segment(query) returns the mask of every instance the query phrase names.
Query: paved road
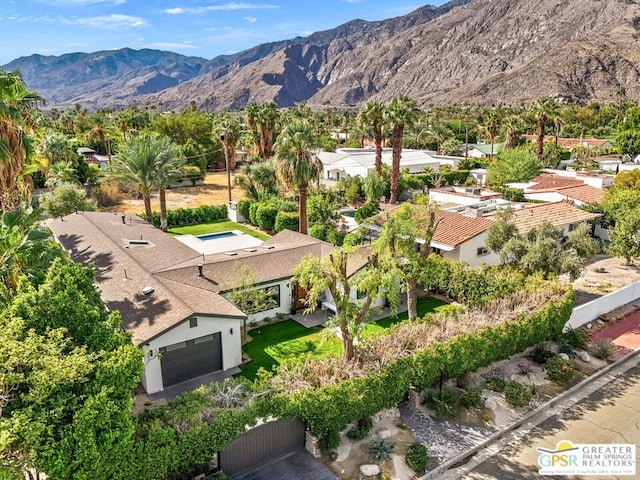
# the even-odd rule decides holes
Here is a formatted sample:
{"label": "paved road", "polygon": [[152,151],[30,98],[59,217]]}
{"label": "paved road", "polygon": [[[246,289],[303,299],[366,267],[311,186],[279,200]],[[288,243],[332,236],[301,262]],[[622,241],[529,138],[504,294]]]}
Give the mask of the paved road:
{"label": "paved road", "polygon": [[574,443],[625,443],[636,444],[636,458],[640,460],[640,358],[636,355],[624,365],[620,365],[600,382],[589,387],[582,399],[572,404],[560,404],[547,418],[539,422],[534,419],[496,443],[478,452],[470,462],[463,466],[440,475],[435,478],[444,479],[500,480],[553,478],[564,479],[619,479],[640,478],[640,467],[634,477],[597,477],[561,476],[555,477],[539,475],[537,463],[538,456],[537,447],[554,449],[559,440],[568,440]]}

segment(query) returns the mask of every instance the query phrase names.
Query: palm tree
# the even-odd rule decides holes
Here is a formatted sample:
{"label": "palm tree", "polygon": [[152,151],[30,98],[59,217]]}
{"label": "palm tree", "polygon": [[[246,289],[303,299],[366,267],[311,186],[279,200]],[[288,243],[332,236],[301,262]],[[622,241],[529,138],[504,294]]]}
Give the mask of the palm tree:
{"label": "palm tree", "polygon": [[544,153],[544,141],[546,124],[548,117],[554,114],[557,108],[555,100],[550,97],[546,96],[537,100],[531,105],[531,109],[537,121],[538,128],[537,147],[536,153],[539,160],[542,161]]}
{"label": "palm tree", "polygon": [[105,145],[106,153],[109,161],[111,161],[111,144],[109,139],[103,126],[99,123],[94,126],[88,134],[90,139],[96,139],[103,145]]}
{"label": "palm tree", "polygon": [[157,153],[155,157],[156,159],[154,167],[155,173],[155,184],[159,191],[160,213],[160,228],[164,231],[168,230],[166,200],[166,191],[172,180],[182,177],[182,168],[184,164],[184,159],[179,157],[179,147],[172,142],[167,136],[156,139],[152,149]]}
{"label": "palm tree", "polygon": [[29,109],[44,101],[34,92],[29,90],[19,72],[5,72],[0,68],[0,211],[12,210],[18,208],[21,191],[28,193],[29,188],[25,181],[25,163],[30,155],[30,144],[24,129],[24,119]]}
{"label": "palm tree", "polygon": [[504,136],[504,149],[514,148],[518,143],[520,136],[523,131],[523,122],[521,118],[515,115],[511,115],[503,119],[501,127],[501,131]]}
{"label": "palm tree", "polygon": [[491,159],[494,155],[494,146],[496,137],[499,135],[500,129],[500,121],[498,117],[495,112],[489,112],[482,127],[488,138],[491,144]]}
{"label": "palm tree", "polygon": [[402,95],[394,99],[391,102],[386,108],[385,115],[386,122],[392,126],[392,159],[391,182],[390,203],[394,204],[397,203],[399,194],[399,184],[400,164],[402,149],[403,135],[405,127],[412,124],[416,118],[418,109],[415,101],[406,95]]}
{"label": "palm tree", "polygon": [[267,159],[274,155],[273,148],[273,141],[275,130],[278,124],[279,116],[276,105],[272,102],[268,102],[260,107],[257,118],[257,126],[260,139],[260,155],[265,159]]}
{"label": "palm tree", "polygon": [[375,146],[376,150],[375,163],[375,171],[378,176],[382,176],[382,148],[383,142],[382,129],[382,125],[384,117],[384,107],[381,103],[374,101],[369,101],[359,113],[359,120],[363,123],[369,123],[372,127]]}
{"label": "palm tree", "polygon": [[558,139],[562,131],[564,124],[565,123],[563,118],[559,115],[555,115],[553,119],[553,123],[554,141],[556,148],[558,145]]}
{"label": "palm tree", "polygon": [[45,183],[46,186],[51,189],[55,189],[59,185],[63,183],[68,183],[76,185],[80,185],[76,173],[76,169],[72,166],[71,162],[59,161],[50,165],[47,174],[47,179]]}
{"label": "palm tree", "polygon": [[218,134],[224,148],[227,179],[228,200],[230,203],[232,199],[231,176],[231,170],[235,170],[236,145],[240,139],[241,133],[241,126],[237,118],[232,116],[226,111],[215,119],[214,126],[214,133]]}
{"label": "palm tree", "polygon": [[152,223],[151,196],[153,190],[157,187],[156,166],[159,154],[163,156],[163,152],[156,148],[158,141],[150,135],[132,137],[121,145],[116,156],[107,167],[105,172],[107,177],[133,187],[142,195],[145,209],[146,222]]}
{"label": "palm tree", "polygon": [[299,195],[299,232],[307,234],[307,217],[306,210],[308,184],[318,180],[322,173],[322,164],[316,154],[311,150],[318,144],[311,127],[308,123],[300,121],[293,121],[281,133],[276,144],[277,173],[281,181],[290,188],[297,188]]}

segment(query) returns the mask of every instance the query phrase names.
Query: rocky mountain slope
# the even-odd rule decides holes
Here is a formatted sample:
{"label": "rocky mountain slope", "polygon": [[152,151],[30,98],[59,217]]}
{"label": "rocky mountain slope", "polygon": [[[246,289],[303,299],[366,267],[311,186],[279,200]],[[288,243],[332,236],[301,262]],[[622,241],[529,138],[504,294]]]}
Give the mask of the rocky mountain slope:
{"label": "rocky mountain slope", "polygon": [[283,108],[305,100],[312,106],[357,106],[370,99],[385,101],[404,93],[427,103],[522,104],[544,95],[587,100],[615,100],[620,87],[625,87],[629,98],[640,101],[640,2],[633,0],[503,0],[455,0],[439,8],[426,6],[404,16],[377,22],[355,20],[331,30],[315,33],[307,37],[261,45],[234,55],[218,57],[210,61],[163,52],[150,54],[148,63],[137,59],[135,51],[99,52],[92,58],[76,57],[84,54],[55,57],[34,56],[16,60],[4,68],[20,67],[30,85],[55,104],[63,105],[78,102],[90,107],[114,107],[151,102],[167,108],[181,108],[194,101],[203,108],[217,110],[241,108],[250,102],[274,101]]}

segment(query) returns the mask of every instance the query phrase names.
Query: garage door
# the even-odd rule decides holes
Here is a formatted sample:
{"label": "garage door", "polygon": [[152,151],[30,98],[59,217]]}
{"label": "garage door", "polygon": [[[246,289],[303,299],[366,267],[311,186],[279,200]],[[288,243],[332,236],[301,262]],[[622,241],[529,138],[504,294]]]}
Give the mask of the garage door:
{"label": "garage door", "polygon": [[222,370],[221,332],[172,345],[160,349],[163,384],[165,387],[178,383],[212,372]]}
{"label": "garage door", "polygon": [[305,424],[299,419],[284,419],[269,422],[249,430],[222,450],[219,455],[220,467],[226,474],[234,477],[259,467],[298,450],[304,449],[305,441]]}

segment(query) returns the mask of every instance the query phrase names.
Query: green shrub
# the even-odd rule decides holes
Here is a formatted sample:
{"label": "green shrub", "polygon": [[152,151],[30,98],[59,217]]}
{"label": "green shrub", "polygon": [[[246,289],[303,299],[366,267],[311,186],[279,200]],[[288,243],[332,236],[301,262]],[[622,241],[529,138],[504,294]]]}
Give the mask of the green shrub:
{"label": "green shrub", "polygon": [[553,357],[554,353],[548,350],[539,344],[534,350],[531,357],[533,362],[543,366],[547,361],[549,359]]}
{"label": "green shrub", "polygon": [[250,221],[250,207],[252,203],[250,200],[246,199],[242,199],[237,202],[237,207],[238,213],[244,217],[247,221]]}
{"label": "green shrub", "polygon": [[482,392],[480,388],[474,387],[469,387],[464,389],[459,392],[460,402],[461,406],[467,408],[480,407],[482,404]]}
{"label": "green shrub", "polygon": [[258,210],[262,205],[263,204],[259,202],[255,202],[250,204],[249,211],[249,215],[248,219],[251,224],[257,226],[258,224],[256,215]]}
{"label": "green shrub", "polygon": [[559,383],[568,383],[573,377],[575,372],[575,368],[572,362],[568,360],[565,360],[559,357],[555,357],[548,360],[545,368],[550,379]]}
{"label": "green shrub", "polygon": [[336,449],[340,444],[340,435],[338,431],[331,431],[319,437],[318,442],[319,449],[323,452],[327,452]]}
{"label": "green shrub", "polygon": [[460,410],[461,405],[461,401],[459,393],[451,388],[446,387],[440,392],[436,390],[429,393],[425,398],[424,405],[435,412],[438,417],[445,418],[453,418],[457,416]]}
{"label": "green shrub", "polygon": [[571,328],[562,334],[563,343],[570,345],[573,349],[585,349],[588,335],[585,331]]}
{"label": "green shrub", "polygon": [[609,358],[613,352],[613,345],[610,339],[599,340],[595,345],[594,356],[600,359],[605,360]]}
{"label": "green shrub", "polygon": [[274,206],[268,205],[262,205],[256,210],[255,217],[257,222],[257,226],[262,229],[266,231],[273,231],[275,226],[275,222],[278,211]]}
{"label": "green shrub", "polygon": [[351,429],[347,432],[347,437],[351,439],[358,440],[362,439],[367,437],[370,431],[373,426],[373,422],[372,417],[368,416],[362,418],[358,421],[356,426]]}
{"label": "green shrub", "polygon": [[573,356],[574,351],[571,345],[567,343],[564,343],[559,346],[559,353],[563,353],[571,356],[572,354]]}
{"label": "green shrub", "polygon": [[274,228],[277,233],[285,229],[295,231],[299,231],[299,216],[297,212],[281,212],[283,211],[277,213]]}
{"label": "green shrub", "polygon": [[369,446],[368,452],[371,458],[376,461],[387,461],[391,459],[391,454],[394,449],[394,445],[388,443],[384,440],[374,440]]}
{"label": "green shrub", "polygon": [[[167,220],[169,227],[213,222],[227,219],[227,205],[214,206],[210,205],[204,205],[194,208],[180,208],[167,211]],[[160,213],[155,210],[152,214],[152,222],[154,226],[160,226]],[[141,218],[145,218],[144,214],[140,214]]]}
{"label": "green shrub", "polygon": [[508,382],[504,390],[505,399],[512,407],[517,408],[527,406],[530,402],[532,396],[532,392],[530,388],[516,381],[512,381]]}
{"label": "green shrub", "polygon": [[426,447],[420,443],[416,442],[408,447],[405,459],[407,464],[416,474],[420,475],[425,471],[428,459],[428,452]]}
{"label": "green shrub", "polygon": [[354,218],[357,223],[362,223],[364,220],[377,214],[380,210],[377,204],[371,202],[367,202],[358,209],[357,209],[355,213]]}
{"label": "green shrub", "polygon": [[327,235],[331,227],[325,224],[316,224],[311,227],[309,231],[309,235],[315,238],[323,241],[327,241]]}
{"label": "green shrub", "polygon": [[333,244],[334,245],[338,246],[342,246],[345,238],[346,234],[345,232],[339,232],[333,229],[329,229],[331,230],[328,230],[326,241]]}
{"label": "green shrub", "polygon": [[490,377],[485,383],[485,387],[493,391],[498,392],[503,392],[507,386],[507,382],[505,379],[498,377]]}

